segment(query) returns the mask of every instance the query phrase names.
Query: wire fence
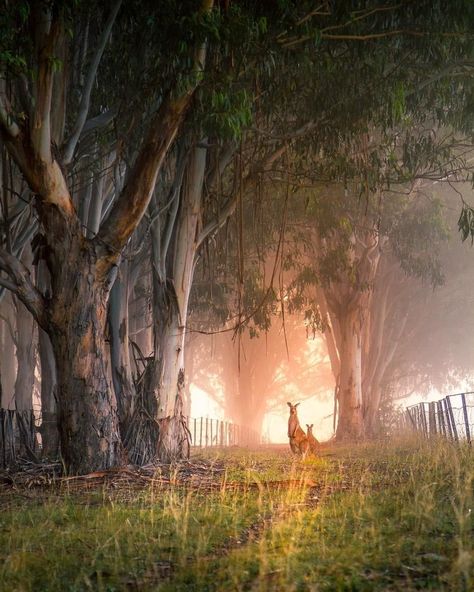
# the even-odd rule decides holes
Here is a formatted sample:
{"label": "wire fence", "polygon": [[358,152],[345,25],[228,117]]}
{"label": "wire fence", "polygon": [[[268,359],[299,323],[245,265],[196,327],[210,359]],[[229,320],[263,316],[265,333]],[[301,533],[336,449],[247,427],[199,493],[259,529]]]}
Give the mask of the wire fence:
{"label": "wire fence", "polygon": [[426,437],[442,436],[454,441],[463,441],[472,442],[474,431],[474,391],[449,395],[440,400],[431,402],[423,402],[406,408],[406,421],[411,428],[421,433]]}
{"label": "wire fence", "polygon": [[5,467],[14,465],[20,457],[25,457],[31,460],[37,460],[39,451],[38,426],[36,422],[35,413],[31,410],[21,411],[11,410],[0,408],[0,466]]}
{"label": "wire fence", "polygon": [[[42,418],[41,413],[33,410],[21,411],[0,408],[0,467],[5,468],[15,465],[22,458],[27,458],[33,461],[38,462],[45,452],[42,447],[42,433],[46,427],[52,428],[49,424],[56,423],[47,414]],[[191,438],[191,446],[195,448],[241,446],[255,446],[261,443],[261,437],[259,433],[249,428],[226,421],[207,417],[188,418],[187,423]]]}
{"label": "wire fence", "polygon": [[188,418],[188,425],[191,435],[191,446],[200,448],[216,446],[226,447],[227,446],[253,446],[261,443],[261,436],[258,432],[247,427],[235,424],[231,422],[204,417],[198,418]]}

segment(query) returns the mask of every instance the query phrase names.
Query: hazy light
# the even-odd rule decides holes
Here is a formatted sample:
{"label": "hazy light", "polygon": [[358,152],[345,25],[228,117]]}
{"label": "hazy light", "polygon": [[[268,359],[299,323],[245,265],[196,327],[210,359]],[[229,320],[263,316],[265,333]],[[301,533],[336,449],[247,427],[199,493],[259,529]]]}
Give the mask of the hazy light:
{"label": "hazy light", "polygon": [[191,418],[208,417],[214,419],[218,419],[222,420],[225,419],[223,409],[206,391],[200,388],[193,383],[191,383],[189,388],[191,396]]}

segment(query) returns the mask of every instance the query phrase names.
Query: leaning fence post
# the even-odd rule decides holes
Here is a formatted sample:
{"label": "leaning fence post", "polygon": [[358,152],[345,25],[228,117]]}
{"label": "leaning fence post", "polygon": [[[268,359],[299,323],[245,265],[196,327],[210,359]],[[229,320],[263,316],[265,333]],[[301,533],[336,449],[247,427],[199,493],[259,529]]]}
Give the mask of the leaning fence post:
{"label": "leaning fence post", "polygon": [[421,403],[421,414],[422,424],[423,430],[425,437],[429,438],[428,428],[428,424],[427,420],[425,407],[425,403]]}
{"label": "leaning fence post", "polygon": [[457,429],[455,424],[454,417],[450,397],[449,394],[446,398],[448,411],[450,417],[452,429],[455,441],[459,441]]}
{"label": "leaning fence post", "polygon": [[444,410],[446,425],[447,434],[452,441],[454,438],[449,411],[448,404],[446,398],[441,401],[441,402],[443,406]]}
{"label": "leaning fence post", "polygon": [[471,439],[469,421],[468,415],[467,408],[465,393],[462,393],[461,395],[463,411],[465,425],[466,435],[467,440],[469,444],[471,443]]}
{"label": "leaning fence post", "polygon": [[422,403],[420,403],[417,407],[416,419],[417,423],[417,427],[418,431],[424,435],[424,427],[422,419]]}
{"label": "leaning fence post", "polygon": [[438,423],[440,427],[440,432],[446,437],[447,435],[445,423],[444,416],[442,401],[437,401],[437,411]]}

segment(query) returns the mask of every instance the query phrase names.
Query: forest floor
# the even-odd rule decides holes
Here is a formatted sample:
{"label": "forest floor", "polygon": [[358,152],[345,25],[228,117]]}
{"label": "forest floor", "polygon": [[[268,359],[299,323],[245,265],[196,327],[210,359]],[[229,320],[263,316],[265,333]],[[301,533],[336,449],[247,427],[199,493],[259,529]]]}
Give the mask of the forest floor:
{"label": "forest floor", "polygon": [[474,453],[470,447],[457,447],[442,441],[401,440],[397,442],[323,448],[319,456],[302,462],[294,460],[286,447],[211,449],[193,453],[190,461],[176,465],[96,473],[82,478],[57,478],[47,465],[42,471],[26,466],[21,474],[0,473],[0,591],[217,591],[357,591],[474,590],[474,521],[473,517]]}

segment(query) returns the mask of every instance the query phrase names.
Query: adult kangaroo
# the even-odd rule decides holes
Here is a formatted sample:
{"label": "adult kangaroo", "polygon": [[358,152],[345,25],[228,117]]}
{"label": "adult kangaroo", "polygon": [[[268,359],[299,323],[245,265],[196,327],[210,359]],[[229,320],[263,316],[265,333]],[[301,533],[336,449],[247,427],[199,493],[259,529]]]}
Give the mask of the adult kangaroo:
{"label": "adult kangaroo", "polygon": [[297,414],[297,407],[299,403],[293,405],[289,402],[287,403],[290,408],[290,414],[288,422],[288,433],[290,448],[294,454],[300,454],[304,459],[308,451],[309,447],[308,439],[304,431],[300,426]]}

